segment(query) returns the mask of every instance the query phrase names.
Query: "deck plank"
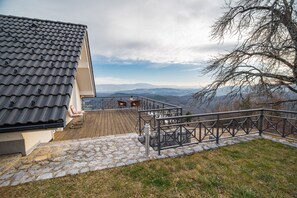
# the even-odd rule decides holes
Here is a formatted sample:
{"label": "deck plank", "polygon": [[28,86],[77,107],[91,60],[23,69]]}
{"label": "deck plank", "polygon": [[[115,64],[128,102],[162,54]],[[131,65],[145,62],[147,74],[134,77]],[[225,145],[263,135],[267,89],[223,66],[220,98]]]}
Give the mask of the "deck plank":
{"label": "deck plank", "polygon": [[100,111],[86,112],[85,118],[86,118],[82,128],[76,129],[69,129],[70,123],[63,131],[59,131],[54,134],[54,141],[69,140],[73,139],[88,138],[111,135],[121,134],[135,132],[135,127],[137,120],[137,110],[133,110],[129,109],[130,110],[106,110]]}

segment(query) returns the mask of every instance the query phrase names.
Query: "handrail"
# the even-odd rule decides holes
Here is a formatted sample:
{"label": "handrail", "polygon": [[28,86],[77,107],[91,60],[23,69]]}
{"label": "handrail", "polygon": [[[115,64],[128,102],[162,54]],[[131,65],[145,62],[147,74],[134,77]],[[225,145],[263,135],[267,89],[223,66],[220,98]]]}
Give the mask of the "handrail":
{"label": "handrail", "polygon": [[[114,95],[116,96],[107,96],[93,97],[83,97],[83,99],[101,99],[116,98],[128,98],[131,96],[126,96],[118,95],[120,96]],[[140,96],[132,96],[138,99]]]}
{"label": "handrail", "polygon": [[137,96],[140,98],[148,100],[155,102],[161,103],[165,105],[174,107],[179,108],[180,108],[182,107],[172,104],[157,100],[142,96]]}
{"label": "handrail", "polygon": [[181,107],[172,107],[170,108],[166,108],[152,109],[138,110],[138,112],[152,112],[161,111],[172,110],[177,109],[181,109]]}
{"label": "handrail", "polygon": [[296,114],[297,114],[297,112],[295,111],[282,110],[278,110],[274,109],[263,108],[264,111],[278,112],[283,113]]}
{"label": "handrail", "polygon": [[[133,96],[134,99],[142,101],[140,106],[138,110],[146,110],[153,111],[156,109],[160,110],[161,109],[177,108],[181,108],[181,107],[176,105],[164,102],[146,97],[142,96]],[[92,97],[86,97],[82,99],[86,100],[90,99],[101,102],[102,103],[98,104],[100,106],[95,106],[96,108],[96,110],[110,109],[114,109],[118,108],[115,102],[116,102],[117,99],[126,100],[127,100],[131,97],[129,96],[116,95],[114,96],[107,96],[91,98]],[[108,107],[106,109],[106,105],[109,103],[110,103]],[[88,107],[83,105],[85,104],[83,103],[82,103],[83,107]]]}
{"label": "handrail", "polygon": [[[183,146],[185,145],[196,144],[207,141],[214,141],[218,144],[220,139],[229,138],[242,135],[248,135],[254,133],[258,133],[260,137],[264,133],[269,133],[286,138],[296,137],[297,133],[297,111],[280,110],[263,108],[259,108],[257,109],[253,109],[233,111],[219,112],[199,114],[156,118],[157,126],[154,132],[152,147],[158,150],[158,154],[160,154],[161,150]],[[229,115],[227,116],[221,116],[223,115]]]}
{"label": "handrail", "polygon": [[268,111],[273,112],[286,113],[293,114],[297,114],[297,112],[284,110],[278,110],[262,108],[258,108],[260,109],[256,109],[242,110],[234,111],[216,112],[211,113],[195,114],[189,115],[175,116],[163,118],[157,118],[157,120],[162,120],[175,119],[186,118],[203,117],[210,116],[221,115],[225,115],[239,113],[247,113],[263,111],[263,112]]}

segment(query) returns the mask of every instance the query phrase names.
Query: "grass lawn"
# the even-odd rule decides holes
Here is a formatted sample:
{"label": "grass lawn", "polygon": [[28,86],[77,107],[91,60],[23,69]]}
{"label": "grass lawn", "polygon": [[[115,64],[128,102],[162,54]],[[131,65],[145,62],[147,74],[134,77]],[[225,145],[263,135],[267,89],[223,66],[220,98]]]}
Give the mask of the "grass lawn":
{"label": "grass lawn", "polygon": [[267,140],[261,139],[204,152],[189,156],[172,159],[155,160],[125,167],[115,168],[107,170],[91,172],[83,174],[28,183],[13,187],[4,187],[0,188],[0,197],[297,197],[297,149]]}

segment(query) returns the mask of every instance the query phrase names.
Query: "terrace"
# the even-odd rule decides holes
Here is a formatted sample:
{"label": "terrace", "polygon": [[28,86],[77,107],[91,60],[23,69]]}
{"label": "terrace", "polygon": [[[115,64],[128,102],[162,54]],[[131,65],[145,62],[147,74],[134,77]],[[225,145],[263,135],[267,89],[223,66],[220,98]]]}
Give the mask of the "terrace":
{"label": "terrace", "polygon": [[[255,134],[259,135],[266,134],[286,138],[295,141],[297,133],[297,112],[268,109],[256,109],[236,111],[211,113],[191,115],[182,115],[182,108],[178,106],[160,101],[140,96],[136,96],[132,101],[129,97],[107,97],[87,98],[83,99],[83,109],[86,111],[85,122],[82,128],[76,129],[72,129],[68,126],[65,130],[55,134],[55,141],[97,137],[130,133],[137,133],[139,136],[139,141],[144,144],[145,140],[144,133],[144,128],[145,124],[149,124],[150,128],[150,146],[160,154],[161,150],[206,142],[214,142],[218,144],[220,140],[230,138]],[[135,106],[129,105],[134,101],[138,101],[139,105]],[[126,105],[120,106],[121,101]]]}
{"label": "terrace", "polygon": [[128,110],[109,110],[87,111],[85,117],[85,121],[82,128],[75,129],[71,129],[69,125],[63,131],[59,131],[55,133],[54,141],[77,139],[86,138],[91,138],[110,135],[114,135],[128,133],[135,132],[135,125],[137,121],[137,110],[133,109]]}
{"label": "terrace", "polygon": [[[270,153],[271,149],[262,145],[266,140],[256,141],[261,137],[297,148],[296,138],[297,132],[297,112],[266,109],[258,109],[190,115],[182,115],[182,109],[177,106],[143,97],[135,98],[139,105],[135,107],[129,105],[130,101],[128,97],[110,97],[106,98],[84,99],[83,106],[86,111],[86,119],[82,128],[78,129],[67,129],[54,135],[56,141],[40,145],[29,155],[15,161],[20,164],[11,168],[9,163],[4,169],[6,172],[0,176],[0,186],[16,185],[27,182],[72,175],[109,168],[129,165],[154,159],[171,158],[194,154],[200,152],[250,141],[259,142],[258,149],[248,147],[251,153],[265,149]],[[119,106],[118,101],[127,102],[126,106]],[[76,141],[58,141],[61,140],[75,140]],[[271,159],[268,163],[274,163]],[[122,134],[115,136],[109,135]]]}
{"label": "terrace", "polygon": [[[55,141],[97,137],[110,135],[114,135],[130,133],[137,133],[141,134],[145,123],[150,123],[154,128],[156,125],[156,118],[164,116],[175,116],[182,115],[182,109],[175,105],[144,97],[136,96],[132,100],[128,97],[106,97],[88,98],[84,98],[82,104],[84,112],[85,110],[85,122],[81,128],[71,129],[70,124],[62,131],[56,132],[54,136]],[[131,106],[132,101],[140,101],[139,106]],[[127,106],[119,106],[119,101],[125,102]]]}

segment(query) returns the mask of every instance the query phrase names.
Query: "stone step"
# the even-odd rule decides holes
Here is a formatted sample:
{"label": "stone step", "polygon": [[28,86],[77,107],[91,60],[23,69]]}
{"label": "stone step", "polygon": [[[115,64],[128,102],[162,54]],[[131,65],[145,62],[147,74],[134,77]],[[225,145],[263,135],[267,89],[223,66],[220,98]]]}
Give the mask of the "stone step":
{"label": "stone step", "polygon": [[0,175],[4,174],[5,172],[14,167],[20,165],[21,161],[21,159],[22,155],[19,153],[15,154],[3,155],[0,155]]}

